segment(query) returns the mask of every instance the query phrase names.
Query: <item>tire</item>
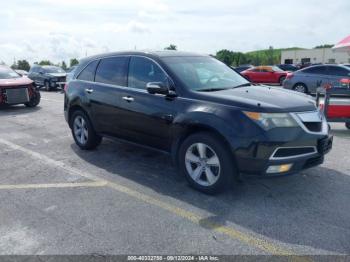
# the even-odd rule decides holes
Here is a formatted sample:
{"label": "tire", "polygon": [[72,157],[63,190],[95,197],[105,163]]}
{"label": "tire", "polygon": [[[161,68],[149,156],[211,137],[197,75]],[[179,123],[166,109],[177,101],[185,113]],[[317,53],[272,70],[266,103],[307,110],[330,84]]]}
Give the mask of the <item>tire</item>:
{"label": "tire", "polygon": [[192,187],[206,194],[215,194],[223,191],[229,185],[231,185],[238,173],[233,160],[233,156],[227,148],[224,142],[219,139],[215,136],[208,132],[199,132],[201,133],[196,133],[186,138],[180,147],[178,155],[178,164],[180,172],[185,175],[187,180]]}
{"label": "tire", "polygon": [[298,83],[294,85],[293,90],[299,92],[304,93],[308,93],[308,90],[306,85],[302,83]]}
{"label": "tire", "polygon": [[279,82],[280,85],[283,86],[283,83],[286,78],[287,77],[284,76],[280,77]]}
{"label": "tire", "polygon": [[34,90],[34,92],[29,102],[25,103],[25,106],[30,107],[32,108],[37,106],[40,102],[41,98],[40,92],[38,90]]}
{"label": "tire", "polygon": [[51,91],[51,89],[49,81],[46,80],[44,83],[44,89],[47,91]]}
{"label": "tire", "polygon": [[[100,144],[102,140],[101,136],[97,135],[91,123],[91,122],[86,113],[80,110],[76,110],[72,115],[71,120],[71,125],[72,134],[76,144],[82,149],[85,150],[90,150],[94,149]],[[80,128],[80,133],[79,131]]]}
{"label": "tire", "polygon": [[345,124],[346,128],[350,130],[350,122],[346,122]]}

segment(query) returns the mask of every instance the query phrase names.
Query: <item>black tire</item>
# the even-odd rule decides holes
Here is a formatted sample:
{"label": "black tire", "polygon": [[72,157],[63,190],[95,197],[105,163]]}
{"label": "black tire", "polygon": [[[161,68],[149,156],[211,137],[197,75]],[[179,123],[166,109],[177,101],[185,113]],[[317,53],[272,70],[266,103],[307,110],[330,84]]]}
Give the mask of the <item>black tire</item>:
{"label": "black tire", "polygon": [[280,85],[283,86],[283,83],[286,78],[287,77],[284,76],[280,77],[279,82]]}
{"label": "black tire", "polygon": [[[234,163],[233,156],[226,146],[225,143],[214,135],[208,132],[199,132],[191,135],[184,140],[180,147],[178,155],[178,166],[181,173],[184,174],[187,180],[192,187],[206,194],[215,194],[223,191],[228,185],[232,185],[235,180],[238,176],[238,172]],[[194,163],[188,160],[187,153],[190,155],[195,152],[190,150],[197,148],[197,144],[205,144],[208,148],[205,155],[206,160],[200,160],[202,163]],[[203,185],[205,178],[209,181],[206,169],[201,165],[205,162],[206,167],[210,160],[216,154],[219,163],[219,167],[213,166],[215,169],[210,171],[213,176],[214,173],[215,180],[214,178],[215,183],[208,185]],[[192,177],[188,170],[198,169],[203,171],[197,172],[197,181],[193,178],[195,171],[192,173]],[[215,154],[210,156],[213,151]],[[197,156],[201,155],[198,152]]]}
{"label": "black tire", "polygon": [[25,106],[30,107],[35,107],[39,104],[41,99],[41,95],[39,91],[38,90],[34,90],[34,92],[29,102],[25,103]]}
{"label": "black tire", "polygon": [[350,122],[346,122],[345,124],[346,128],[350,130]]}
{"label": "black tire", "polygon": [[47,91],[51,91],[51,89],[49,81],[45,80],[44,85],[44,89]]}
{"label": "black tire", "polygon": [[[302,83],[298,83],[293,86],[293,90],[299,92],[304,93],[308,93],[308,89],[306,85]],[[301,91],[302,90],[304,91]]]}
{"label": "black tire", "polygon": [[[96,133],[87,114],[81,110],[77,110],[72,114],[70,122],[70,125],[72,132],[73,137],[75,142],[81,149],[86,150],[90,150],[94,149],[101,143],[102,139],[102,137],[97,134]],[[76,119],[78,122],[78,118],[82,119],[85,121],[87,134],[87,138],[85,142],[81,142],[85,139],[79,140],[78,135],[75,134],[75,123]],[[81,132],[83,132],[82,129]]]}

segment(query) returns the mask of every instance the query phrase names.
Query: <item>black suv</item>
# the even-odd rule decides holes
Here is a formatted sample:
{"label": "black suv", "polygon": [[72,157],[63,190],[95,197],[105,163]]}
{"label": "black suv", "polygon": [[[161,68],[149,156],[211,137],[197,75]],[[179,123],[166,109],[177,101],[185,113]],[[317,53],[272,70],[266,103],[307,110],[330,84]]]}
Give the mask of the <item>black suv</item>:
{"label": "black suv", "polygon": [[243,173],[265,176],[284,175],[296,172],[323,163],[324,155],[332,147],[332,138],[329,134],[329,128],[325,118],[317,109],[311,97],[281,88],[254,85],[226,65],[209,56],[173,51],[162,51],[158,52],[123,52],[104,54],[82,60],[67,87],[64,102],[65,117],[71,129],[74,140],[81,149],[93,149],[101,143],[102,136],[112,136],[165,151],[171,154],[176,165],[192,186],[206,193],[215,193],[222,189],[234,178]]}
{"label": "black suv", "polygon": [[53,89],[57,89],[57,87],[63,88],[65,84],[66,80],[66,73],[62,68],[55,66],[45,66],[33,65],[30,70],[28,76],[28,77],[34,81],[37,86],[40,86],[45,88],[45,90],[49,91]]}

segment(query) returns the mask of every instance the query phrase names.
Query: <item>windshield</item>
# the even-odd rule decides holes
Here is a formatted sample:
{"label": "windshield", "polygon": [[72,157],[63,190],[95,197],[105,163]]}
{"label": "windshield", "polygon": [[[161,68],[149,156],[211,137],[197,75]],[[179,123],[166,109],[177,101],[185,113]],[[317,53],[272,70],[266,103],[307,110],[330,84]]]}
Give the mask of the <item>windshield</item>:
{"label": "windshield", "polygon": [[177,76],[189,90],[198,91],[212,91],[231,88],[250,83],[247,80],[223,63],[211,57],[167,57],[162,59]]}
{"label": "windshield", "polygon": [[45,72],[48,73],[64,73],[66,72],[62,69],[58,67],[44,67]]}
{"label": "windshield", "polygon": [[6,67],[0,67],[0,79],[11,79],[20,77],[20,75],[11,69]]}

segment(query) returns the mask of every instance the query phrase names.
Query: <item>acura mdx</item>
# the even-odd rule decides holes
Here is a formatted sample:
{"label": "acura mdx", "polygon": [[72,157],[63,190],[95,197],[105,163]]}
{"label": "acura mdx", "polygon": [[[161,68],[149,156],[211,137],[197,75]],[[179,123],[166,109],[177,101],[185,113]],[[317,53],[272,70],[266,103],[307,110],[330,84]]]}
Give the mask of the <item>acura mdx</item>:
{"label": "acura mdx", "polygon": [[64,106],[65,116],[77,145],[82,149],[94,149],[100,144],[103,136],[110,136],[170,153],[175,164],[193,187],[206,193],[216,193],[234,181],[241,174],[265,176],[288,175],[321,164],[326,153],[331,149],[332,141],[326,119],[316,106],[312,98],[307,95],[279,88],[252,84],[229,67],[211,56],[175,51],[160,51],[158,52],[122,52],[103,54],[83,59],[75,71],[71,81],[66,85]]}

